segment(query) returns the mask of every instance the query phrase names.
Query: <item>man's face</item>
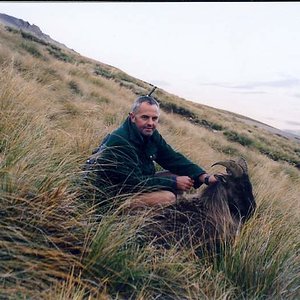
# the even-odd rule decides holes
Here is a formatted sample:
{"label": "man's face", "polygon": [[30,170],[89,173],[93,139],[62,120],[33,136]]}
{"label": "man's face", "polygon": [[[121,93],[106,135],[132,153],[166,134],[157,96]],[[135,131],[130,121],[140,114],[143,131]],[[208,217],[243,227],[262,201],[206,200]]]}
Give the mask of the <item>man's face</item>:
{"label": "man's face", "polygon": [[136,124],[137,127],[141,134],[145,136],[151,136],[156,128],[158,123],[159,115],[159,110],[157,106],[156,105],[152,105],[146,102],[143,102],[140,107],[139,110],[135,113],[131,112],[130,115],[131,121]]}

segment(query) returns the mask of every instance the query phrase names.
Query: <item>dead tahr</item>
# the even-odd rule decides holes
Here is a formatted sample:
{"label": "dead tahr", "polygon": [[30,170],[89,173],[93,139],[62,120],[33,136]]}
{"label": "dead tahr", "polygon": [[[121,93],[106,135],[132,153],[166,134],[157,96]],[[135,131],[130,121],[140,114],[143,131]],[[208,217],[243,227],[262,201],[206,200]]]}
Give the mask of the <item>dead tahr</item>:
{"label": "dead tahr", "polygon": [[249,178],[247,164],[243,157],[236,160],[231,160],[218,162],[212,165],[223,165],[226,169],[226,174],[217,174],[218,182],[206,188],[201,195],[194,196],[190,199],[186,199],[163,209],[159,215],[155,215],[144,229],[145,236],[155,245],[169,248],[173,245],[188,247],[193,247],[198,254],[205,252],[219,252],[223,245],[232,242],[240,230],[242,225],[252,216],[256,208],[256,205],[252,190],[252,186]]}

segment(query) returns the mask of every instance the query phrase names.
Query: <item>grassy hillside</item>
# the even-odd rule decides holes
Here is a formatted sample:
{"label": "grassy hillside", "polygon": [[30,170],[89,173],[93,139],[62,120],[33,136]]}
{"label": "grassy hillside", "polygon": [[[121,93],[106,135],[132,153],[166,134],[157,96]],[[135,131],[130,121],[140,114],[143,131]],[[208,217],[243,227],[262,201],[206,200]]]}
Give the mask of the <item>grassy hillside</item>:
{"label": "grassy hillside", "polygon": [[298,143],[240,121],[235,115],[185,100],[160,89],[154,92],[163,109],[159,128],[168,142],[211,173],[221,171],[216,167],[209,167],[216,161],[241,155],[246,158],[258,206],[255,216],[242,231],[234,245],[228,248],[221,260],[194,257],[192,249],[178,250],[164,250],[152,248],[151,244],[141,247],[134,238],[145,220],[145,216],[109,215],[98,222],[96,208],[88,205],[80,198],[76,184],[83,163],[105,135],[120,125],[127,116],[132,102],[137,96],[148,93],[151,88],[150,84],[137,79],[113,67],[43,42],[29,35],[0,26],[0,203],[1,207],[0,230],[0,298],[9,299],[296,299],[300,297],[299,259],[300,233],[300,171],[294,166],[300,162],[300,148]]}

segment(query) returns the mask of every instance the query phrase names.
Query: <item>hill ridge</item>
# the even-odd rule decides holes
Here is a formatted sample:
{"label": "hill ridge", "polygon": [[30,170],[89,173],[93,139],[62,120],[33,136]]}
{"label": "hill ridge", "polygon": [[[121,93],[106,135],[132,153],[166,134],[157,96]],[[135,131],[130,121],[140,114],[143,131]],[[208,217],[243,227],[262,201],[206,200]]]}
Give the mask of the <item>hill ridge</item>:
{"label": "hill ridge", "polygon": [[42,31],[37,25],[33,24],[32,25],[27,21],[25,21],[22,19],[17,18],[6,14],[0,13],[0,23],[6,26],[19,30],[29,33],[33,35],[37,38],[47,43],[55,44],[56,45],[61,47],[70,49],[63,44],[53,39],[48,35],[43,32]]}

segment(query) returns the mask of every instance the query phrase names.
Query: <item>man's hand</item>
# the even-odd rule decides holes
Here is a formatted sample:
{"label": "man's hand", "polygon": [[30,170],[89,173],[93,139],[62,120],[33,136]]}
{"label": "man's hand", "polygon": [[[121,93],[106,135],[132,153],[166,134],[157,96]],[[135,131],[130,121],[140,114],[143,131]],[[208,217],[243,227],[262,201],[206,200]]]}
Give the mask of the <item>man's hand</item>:
{"label": "man's hand", "polygon": [[194,180],[187,176],[178,176],[176,177],[177,189],[179,190],[186,191],[193,187],[194,183]]}

